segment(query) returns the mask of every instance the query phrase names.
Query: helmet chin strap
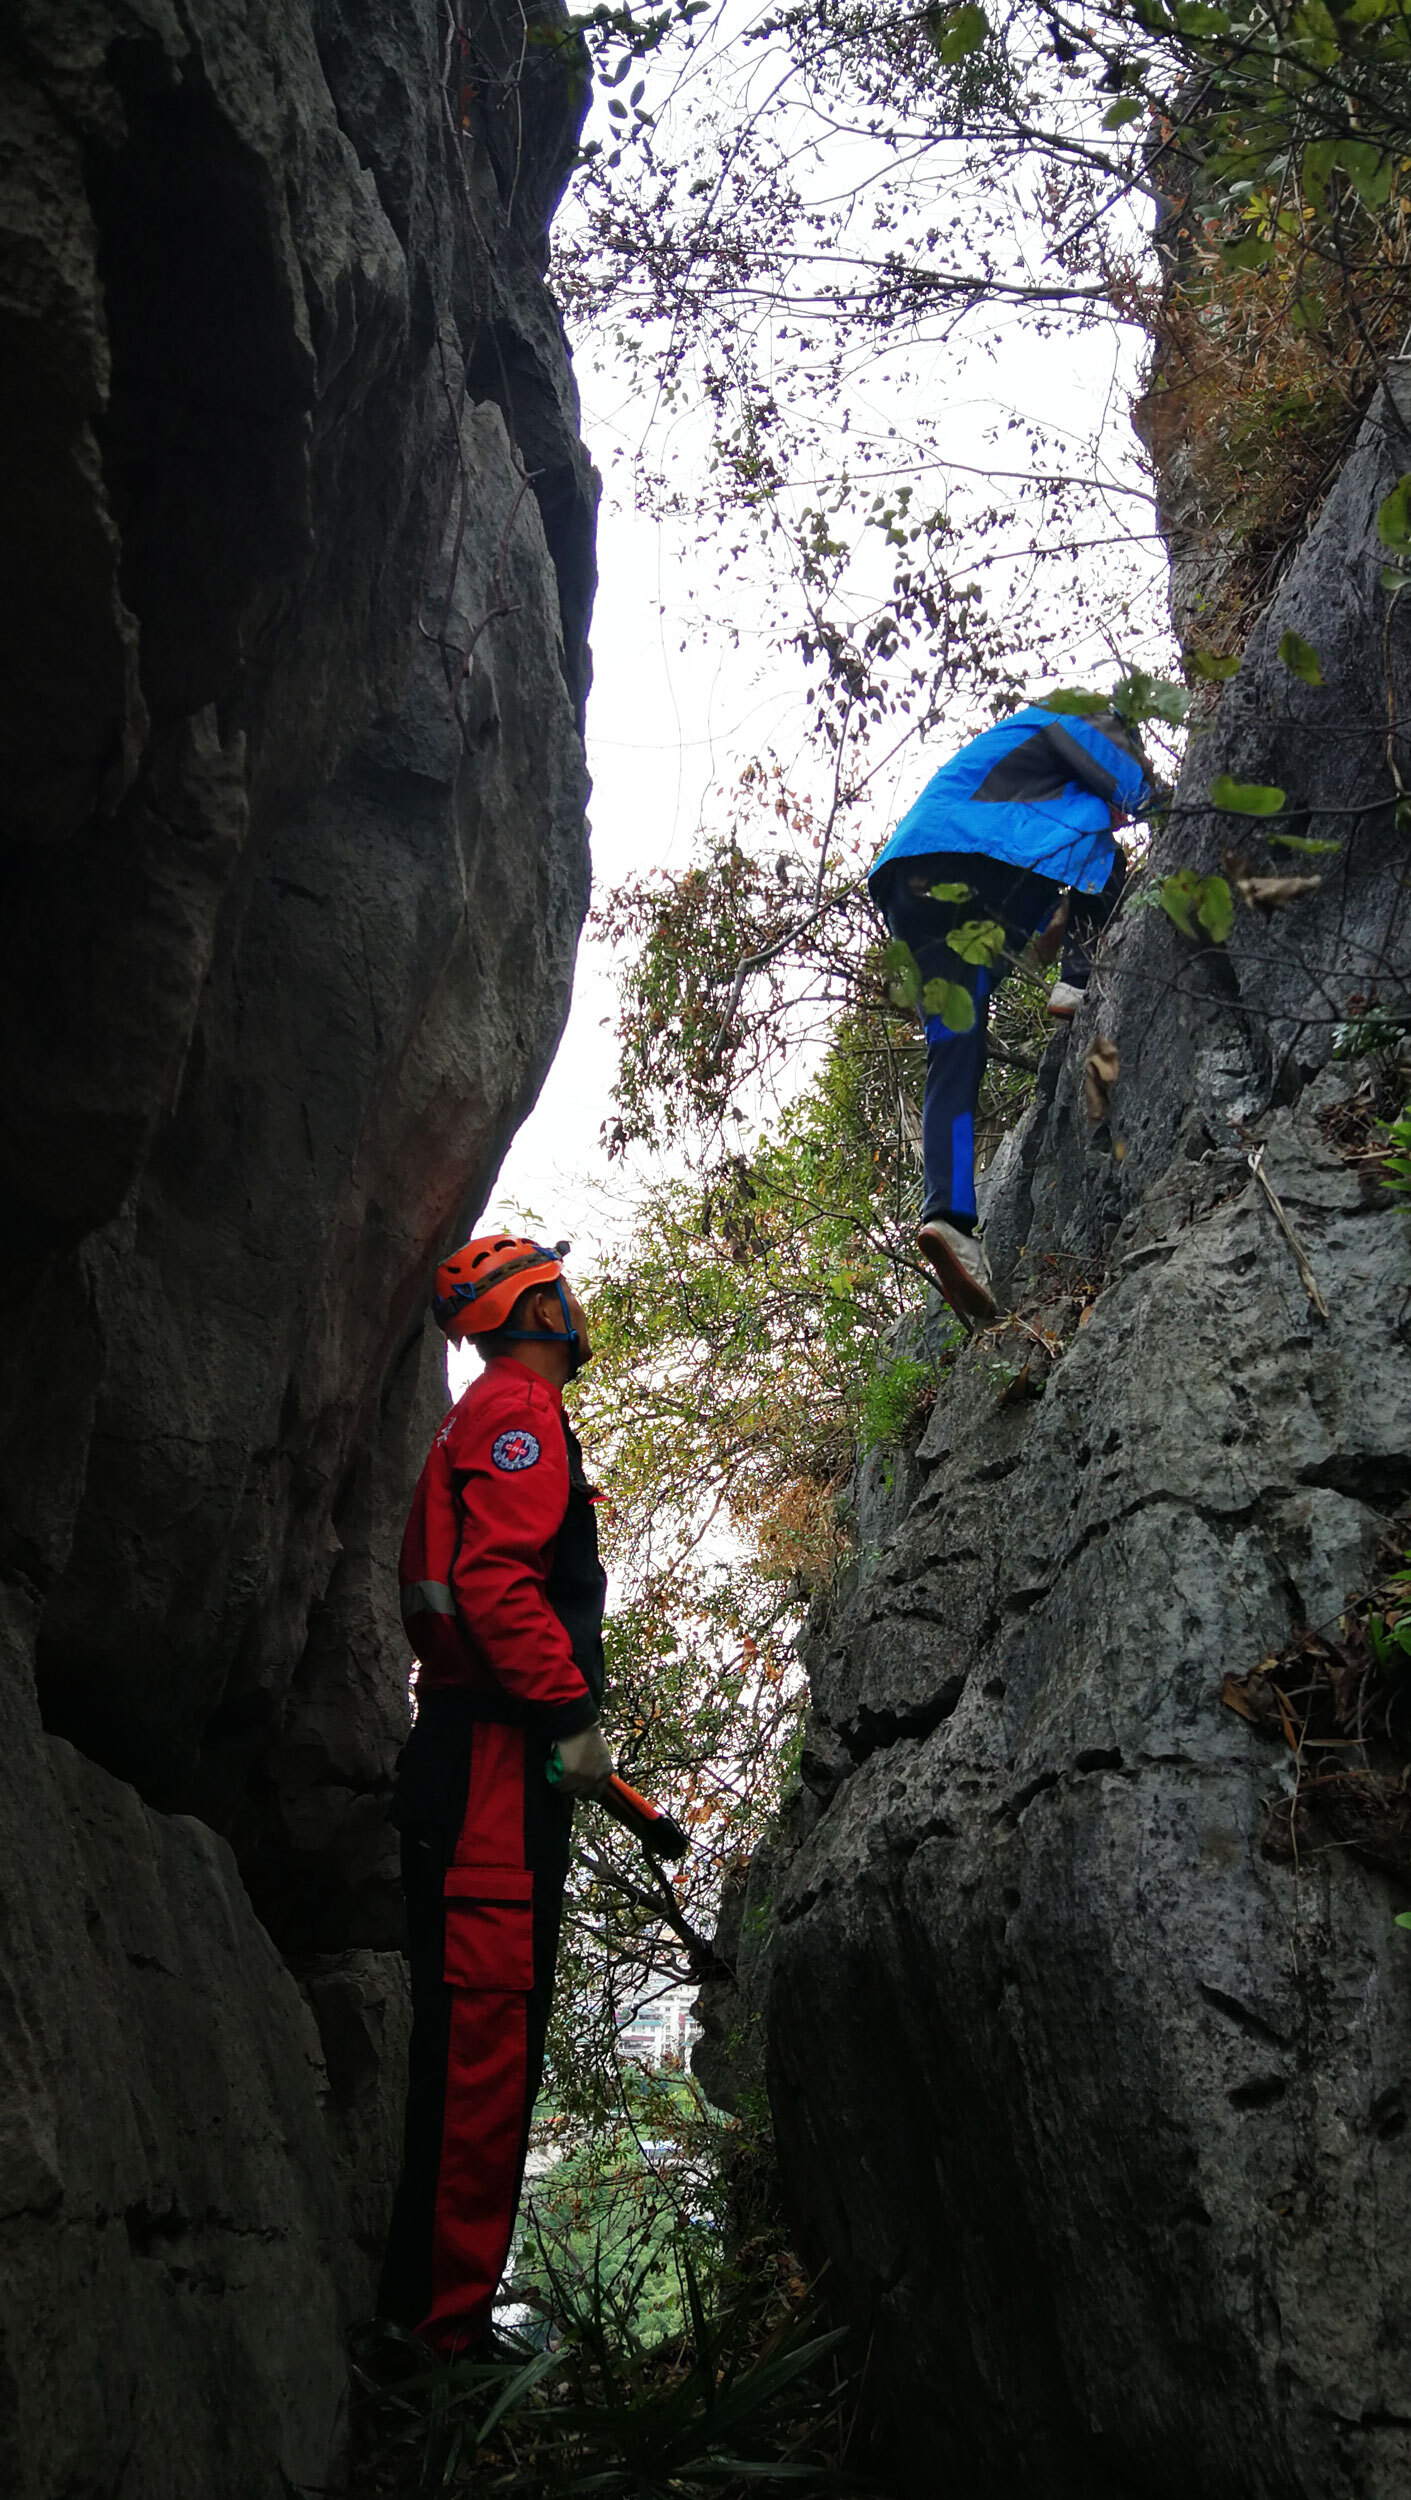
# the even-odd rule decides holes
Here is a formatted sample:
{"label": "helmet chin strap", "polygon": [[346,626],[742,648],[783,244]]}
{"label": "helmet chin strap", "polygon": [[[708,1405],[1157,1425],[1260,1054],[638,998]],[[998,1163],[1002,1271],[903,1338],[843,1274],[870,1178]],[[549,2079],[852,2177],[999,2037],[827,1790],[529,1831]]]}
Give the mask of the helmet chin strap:
{"label": "helmet chin strap", "polygon": [[567,1343],[570,1361],[569,1378],[575,1377],[587,1358],[582,1349],[580,1334],[573,1325],[562,1283],[556,1279],[554,1285],[564,1320],[564,1330],[525,1330],[503,1329],[495,1332],[500,1339],[527,1342],[538,1342],[559,1345]]}

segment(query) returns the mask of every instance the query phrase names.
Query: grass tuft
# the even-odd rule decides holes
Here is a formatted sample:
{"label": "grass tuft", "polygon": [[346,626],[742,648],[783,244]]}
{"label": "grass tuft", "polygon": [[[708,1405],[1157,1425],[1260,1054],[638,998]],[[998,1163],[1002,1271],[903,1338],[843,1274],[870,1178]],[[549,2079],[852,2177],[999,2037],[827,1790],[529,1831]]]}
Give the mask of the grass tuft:
{"label": "grass tuft", "polygon": [[759,2492],[883,2494],[876,2474],[861,2479],[846,2462],[858,2413],[860,2369],[845,2360],[848,2329],[823,2326],[807,2301],[771,2318],[748,2290],[712,2308],[684,2256],[682,2288],[689,2329],[650,2346],[625,2342],[599,2267],[576,2280],[547,2265],[560,2344],[548,2351],[500,2338],[493,2356],[440,2361],[403,2330],[378,2324],[365,2330],[355,2344],[354,2500],[411,2500],[411,2494],[500,2495],[515,2500],[737,2500]]}

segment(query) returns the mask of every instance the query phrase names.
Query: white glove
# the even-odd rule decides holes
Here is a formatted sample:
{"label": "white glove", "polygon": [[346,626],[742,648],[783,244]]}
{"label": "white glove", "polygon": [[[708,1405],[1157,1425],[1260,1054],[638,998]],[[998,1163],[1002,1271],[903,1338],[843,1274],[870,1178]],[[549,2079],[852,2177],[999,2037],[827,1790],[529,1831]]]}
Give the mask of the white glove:
{"label": "white glove", "polygon": [[579,1797],[598,1798],[605,1793],[614,1771],[613,1759],[599,1724],[558,1740],[558,1750],[563,1774],[557,1784],[560,1793],[571,1798]]}

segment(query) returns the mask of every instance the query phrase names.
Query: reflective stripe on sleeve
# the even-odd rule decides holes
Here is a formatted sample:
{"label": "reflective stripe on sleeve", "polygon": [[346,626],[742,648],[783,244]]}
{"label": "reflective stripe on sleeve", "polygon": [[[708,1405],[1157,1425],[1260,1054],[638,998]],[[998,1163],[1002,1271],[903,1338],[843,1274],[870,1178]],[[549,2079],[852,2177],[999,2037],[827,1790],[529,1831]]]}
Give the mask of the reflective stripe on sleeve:
{"label": "reflective stripe on sleeve", "polygon": [[418,1615],[428,1613],[448,1617],[455,1616],[455,1603],[450,1587],[444,1583],[423,1580],[405,1584],[400,1591],[400,1609],[403,1620],[408,1621]]}

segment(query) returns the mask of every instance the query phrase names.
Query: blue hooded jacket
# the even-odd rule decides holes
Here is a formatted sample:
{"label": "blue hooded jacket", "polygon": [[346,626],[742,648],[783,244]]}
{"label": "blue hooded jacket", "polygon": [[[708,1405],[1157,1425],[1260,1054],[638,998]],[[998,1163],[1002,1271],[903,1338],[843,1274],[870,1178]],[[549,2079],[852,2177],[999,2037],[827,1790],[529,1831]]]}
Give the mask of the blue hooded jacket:
{"label": "blue hooded jacket", "polygon": [[1053,713],[1038,705],[1025,707],[968,743],[934,775],[873,863],[868,881],[890,860],[921,854],[954,852],[988,856],[1089,893],[1102,889],[1116,860],[1110,812],[1133,817],[1150,797],[1153,787],[1141,762],[1089,717]]}

